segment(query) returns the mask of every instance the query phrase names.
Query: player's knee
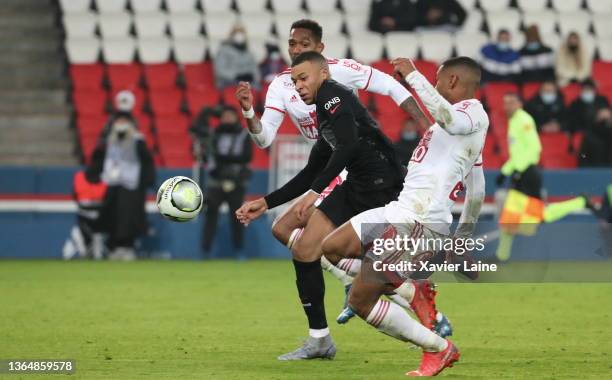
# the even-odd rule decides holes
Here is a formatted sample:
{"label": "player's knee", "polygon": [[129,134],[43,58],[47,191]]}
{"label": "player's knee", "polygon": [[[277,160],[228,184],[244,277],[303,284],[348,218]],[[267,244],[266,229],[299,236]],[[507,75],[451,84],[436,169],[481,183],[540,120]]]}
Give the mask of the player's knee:
{"label": "player's knee", "polygon": [[281,220],[275,220],[272,225],[272,233],[275,238],[280,242],[285,245],[286,245],[293,230],[290,226],[288,226]]}
{"label": "player's knee", "polygon": [[313,242],[304,241],[304,239],[298,239],[293,245],[291,250],[294,259],[298,261],[306,262],[310,262],[320,258],[320,248]]}

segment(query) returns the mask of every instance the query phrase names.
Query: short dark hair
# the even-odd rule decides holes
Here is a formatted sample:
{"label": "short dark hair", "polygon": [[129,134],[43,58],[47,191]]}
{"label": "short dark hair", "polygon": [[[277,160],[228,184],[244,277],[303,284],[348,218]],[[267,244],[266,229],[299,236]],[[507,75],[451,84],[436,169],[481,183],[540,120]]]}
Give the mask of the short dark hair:
{"label": "short dark hair", "polygon": [[307,62],[319,63],[322,66],[326,66],[327,62],[326,58],[321,54],[315,51],[310,51],[299,54],[292,62],[292,68],[302,63]]}
{"label": "short dark hair", "polygon": [[589,87],[596,88],[596,85],[595,81],[591,78],[587,78],[581,82],[581,86],[584,87]]}
{"label": "short dark hair", "polygon": [[290,31],[296,28],[306,29],[311,31],[317,42],[321,42],[323,35],[323,30],[321,26],[316,21],[309,19],[302,19],[294,22],[291,26]]}
{"label": "short dark hair", "polygon": [[497,35],[498,36],[503,33],[506,34],[511,35],[510,31],[508,30],[510,29],[502,28],[498,30]]}
{"label": "short dark hair", "polygon": [[461,67],[466,69],[472,73],[476,77],[478,82],[480,82],[481,74],[481,68],[478,62],[471,58],[466,56],[460,56],[458,57],[450,58],[442,63],[443,69]]}

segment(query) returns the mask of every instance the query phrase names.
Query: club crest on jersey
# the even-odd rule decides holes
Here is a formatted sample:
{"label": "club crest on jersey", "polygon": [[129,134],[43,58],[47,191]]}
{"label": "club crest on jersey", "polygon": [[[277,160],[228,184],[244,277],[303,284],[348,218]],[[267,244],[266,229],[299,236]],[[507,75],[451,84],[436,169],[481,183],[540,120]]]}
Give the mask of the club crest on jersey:
{"label": "club crest on jersey", "polygon": [[290,97],[290,102],[297,102],[298,100],[297,96],[296,95],[292,95],[291,99]]}
{"label": "club crest on jersey", "polygon": [[339,104],[341,100],[340,99],[339,97],[335,97],[333,98],[324,104],[324,106],[325,110],[329,110],[333,105]]}

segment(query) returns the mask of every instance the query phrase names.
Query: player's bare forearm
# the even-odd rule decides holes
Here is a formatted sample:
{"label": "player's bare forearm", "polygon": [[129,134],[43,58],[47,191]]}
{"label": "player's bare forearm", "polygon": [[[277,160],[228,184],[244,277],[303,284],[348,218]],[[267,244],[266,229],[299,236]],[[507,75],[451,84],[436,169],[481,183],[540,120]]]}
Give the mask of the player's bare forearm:
{"label": "player's bare forearm", "polygon": [[248,130],[252,133],[257,134],[261,133],[263,129],[261,122],[257,116],[253,116],[252,118],[247,118],[246,121]]}
{"label": "player's bare forearm", "polygon": [[425,129],[429,128],[431,123],[426,115],[420,107],[414,97],[409,97],[404,101],[400,104],[400,108],[410,115],[418,124],[420,128]]}

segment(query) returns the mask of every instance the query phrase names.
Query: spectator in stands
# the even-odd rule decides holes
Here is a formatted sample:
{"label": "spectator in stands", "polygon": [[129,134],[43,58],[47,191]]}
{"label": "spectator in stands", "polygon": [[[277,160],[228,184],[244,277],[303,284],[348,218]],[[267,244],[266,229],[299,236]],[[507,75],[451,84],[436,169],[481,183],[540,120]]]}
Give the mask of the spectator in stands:
{"label": "spectator in stands", "polygon": [[583,131],[592,129],[595,123],[595,119],[597,114],[601,109],[609,107],[609,103],[606,97],[597,93],[595,82],[590,78],[582,82],[581,92],[579,97],[573,101],[569,107],[568,114],[568,130],[571,132]]}
{"label": "spectator in stands", "polygon": [[566,129],[567,122],[566,121],[567,115],[563,95],[559,90],[556,84],[553,80],[548,80],[543,83],[540,88],[539,93],[527,102],[525,106],[525,111],[531,115],[535,121],[539,132],[558,132]]}
{"label": "spectator in stands", "polygon": [[418,0],[416,4],[417,23],[417,27],[429,30],[435,29],[453,31],[462,26],[467,16],[466,12],[457,0]]}
{"label": "spectator in stands", "polygon": [[413,1],[397,0],[373,0],[371,6],[370,10],[369,29],[376,32],[384,33],[392,31],[412,31],[416,24],[416,10]]}
{"label": "spectator in stands", "polygon": [[554,64],[555,64],[554,53],[551,48],[542,43],[537,25],[530,25],[525,32],[526,42],[519,52],[520,56],[521,70],[521,80],[523,83],[530,82],[541,82],[555,79],[555,75]]}
{"label": "spectator in stands", "polygon": [[248,49],[246,30],[241,26],[235,26],[232,30],[228,39],[222,43],[214,61],[214,67],[215,79],[217,87],[221,89],[233,85],[237,85],[239,81],[248,81],[255,87],[259,87],[259,72],[257,63],[252,53]]}
{"label": "spectator in stands", "polygon": [[518,52],[511,47],[511,35],[509,31],[505,29],[501,29],[497,35],[497,41],[486,45],[481,50],[482,82],[514,82],[518,80],[521,72],[520,57]]}
{"label": "spectator in stands", "polygon": [[593,167],[612,166],[612,111],[609,107],[600,109],[595,116],[595,122],[591,129],[585,131],[580,151],[579,162],[579,167]]}
{"label": "spectator in stands", "polygon": [[405,121],[400,135],[400,139],[395,143],[396,152],[402,165],[407,166],[414,150],[418,145],[420,138],[418,134],[418,130],[419,126],[414,119],[410,118]]}
{"label": "spectator in stands", "polygon": [[232,225],[232,238],[234,250],[240,258],[244,258],[243,247],[243,233],[244,229],[238,220],[233,216],[235,211],[243,204],[247,181],[250,176],[249,164],[252,158],[252,145],[246,129],[241,127],[238,114],[233,107],[225,107],[219,116],[219,126],[214,130],[210,147],[208,166],[209,170],[209,180],[207,188],[207,206],[203,242],[203,249],[206,256],[210,254],[217,226],[219,209],[223,203],[227,202],[230,211],[228,215]]}
{"label": "spectator in stands", "polygon": [[103,229],[108,235],[107,246],[111,252],[108,258],[120,260],[132,260],[136,258],[134,247],[135,239],[146,231],[145,197],[147,188],[153,186],[155,181],[155,169],[152,156],[143,138],[129,118],[120,115],[114,120],[108,135],[96,148],[93,153],[90,166],[87,171],[90,177],[101,178],[108,186],[100,217]]}
{"label": "spectator in stands", "polygon": [[557,52],[556,64],[555,66],[557,79],[560,86],[564,86],[570,83],[583,81],[591,76],[592,58],[576,32],[570,32],[566,39],[561,45]]}
{"label": "spectator in stands", "polygon": [[278,45],[274,44],[266,44],[266,50],[267,52],[266,57],[263,62],[259,65],[261,77],[263,82],[267,84],[271,83],[277,74],[283,71],[287,66],[287,64],[283,58],[280,52]]}
{"label": "spectator in stands", "polygon": [[120,90],[115,96],[113,104],[113,110],[105,124],[100,139],[105,140],[110,132],[116,120],[120,118],[128,119],[132,123],[137,130],[138,128],[138,124],[133,114],[133,112],[135,105],[135,95],[129,90]]}

